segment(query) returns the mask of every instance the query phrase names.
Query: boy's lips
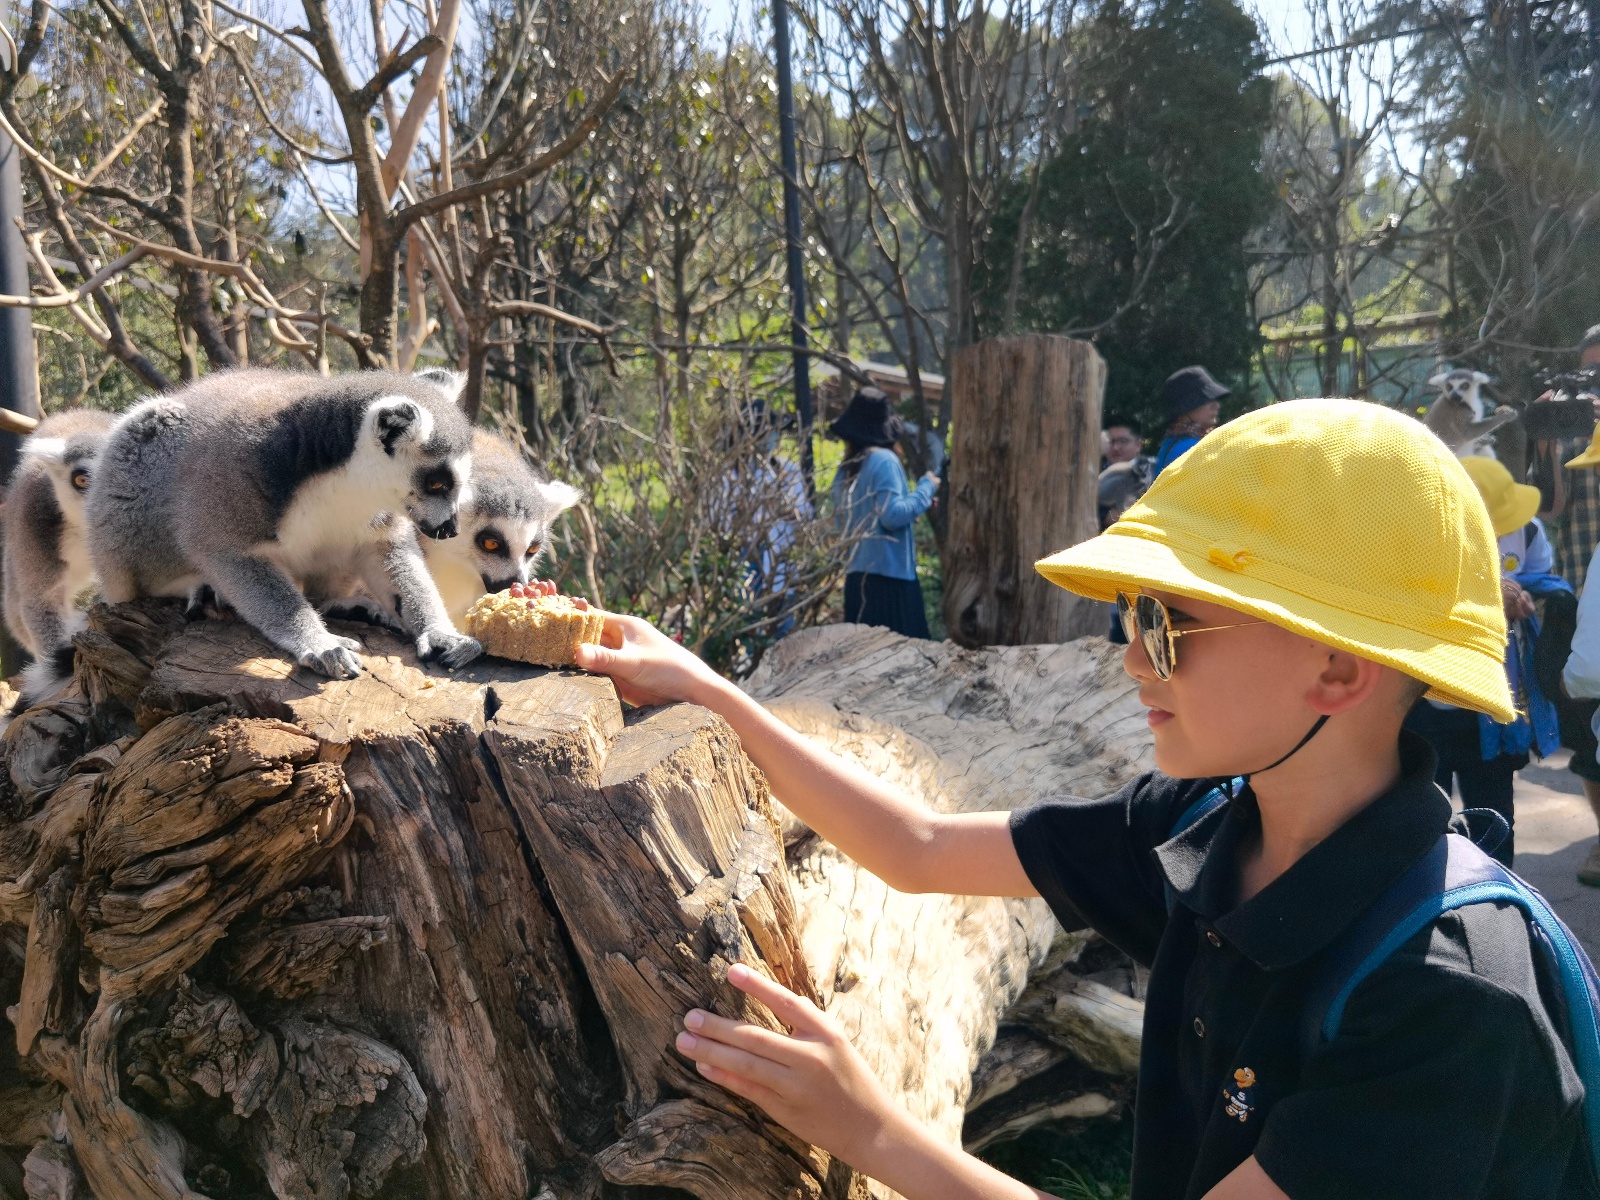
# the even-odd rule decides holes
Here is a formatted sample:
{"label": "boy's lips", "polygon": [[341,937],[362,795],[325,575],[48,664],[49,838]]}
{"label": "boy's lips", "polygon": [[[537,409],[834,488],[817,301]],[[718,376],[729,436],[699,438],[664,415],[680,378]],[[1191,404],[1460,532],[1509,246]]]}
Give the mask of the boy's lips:
{"label": "boy's lips", "polygon": [[1162,724],[1172,719],[1173,713],[1148,702],[1141,698],[1141,702],[1147,709],[1147,718],[1149,725],[1153,728]]}

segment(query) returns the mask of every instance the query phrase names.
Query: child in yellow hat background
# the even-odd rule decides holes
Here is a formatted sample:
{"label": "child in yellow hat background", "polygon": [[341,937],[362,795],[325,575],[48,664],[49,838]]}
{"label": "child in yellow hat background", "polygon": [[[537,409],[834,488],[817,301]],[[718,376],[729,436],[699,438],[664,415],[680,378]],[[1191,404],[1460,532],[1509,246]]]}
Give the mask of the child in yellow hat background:
{"label": "child in yellow hat background", "polygon": [[[586,647],[580,665],[611,674],[628,701],[692,700],[724,715],[784,803],[815,830],[899,890],[1044,898],[1066,927],[1092,926],[1150,969],[1137,1107],[1132,1194],[1137,1199],[1573,1197],[1595,1194],[1581,1123],[1582,1090],[1539,991],[1530,934],[1519,911],[1482,903],[1440,917],[1399,949],[1351,995],[1339,1037],[1308,1049],[1298,1030],[1319,959],[1378,897],[1436,846],[1452,820],[1427,743],[1401,730],[1405,714],[1422,694],[1508,722],[1515,716],[1503,663],[1506,635],[1494,534],[1483,503],[1459,462],[1416,422],[1371,404],[1323,401],[1280,404],[1225,425],[1164,472],[1149,492],[1101,536],[1042,561],[1038,570],[1063,587],[1118,604],[1131,635],[1124,661],[1149,712],[1157,768],[1108,798],[1045,800],[1015,813],[935,814],[798,736],[659,632],[637,619],[608,616],[603,647]],[[932,1136],[893,1103],[828,1016],[750,969],[736,965],[728,979],[769,1006],[792,1031],[788,1037],[693,1009],[676,1044],[709,1078],[757,1104],[793,1131],[909,1197],[1033,1198],[1040,1194]],[[1222,784],[1233,799],[1180,831],[1185,814]]]}
{"label": "child in yellow hat background", "polygon": [[1560,735],[1556,707],[1543,694],[1531,667],[1540,630],[1534,601],[1559,592],[1571,594],[1570,584],[1553,573],[1553,548],[1536,514],[1541,499],[1538,488],[1516,483],[1508,468],[1492,458],[1472,457],[1461,462],[1484,502],[1497,543],[1500,562],[1502,600],[1509,633],[1505,670],[1518,715],[1511,723],[1500,723],[1485,715],[1427,698],[1416,703],[1405,726],[1427,739],[1438,757],[1436,781],[1448,796],[1454,788],[1466,808],[1486,808],[1499,814],[1506,824],[1506,837],[1484,848],[1508,868],[1514,856],[1514,773],[1527,765],[1531,752],[1546,757],[1560,748]]}

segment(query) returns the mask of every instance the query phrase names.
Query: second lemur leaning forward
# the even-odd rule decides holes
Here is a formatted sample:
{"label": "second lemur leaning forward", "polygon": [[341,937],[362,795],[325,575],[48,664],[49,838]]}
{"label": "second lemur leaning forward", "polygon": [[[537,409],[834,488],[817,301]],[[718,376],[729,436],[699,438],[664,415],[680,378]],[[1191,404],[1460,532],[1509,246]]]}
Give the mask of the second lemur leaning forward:
{"label": "second lemur leaning forward", "polygon": [[[338,378],[264,370],[241,370],[210,375],[164,401],[158,414],[129,413],[113,431],[90,489],[87,510],[91,550],[107,601],[115,603],[140,595],[192,596],[204,585],[301,664],[335,678],[358,674],[360,642],[331,633],[304,596],[354,573],[398,595],[420,656],[459,667],[482,652],[478,643],[452,628],[417,543],[417,532],[439,539],[456,535],[458,509],[471,468],[471,430],[448,391],[432,380],[370,371]],[[156,548],[174,548],[177,554],[148,555],[138,528]]]}
{"label": "second lemur leaning forward", "polygon": [[23,444],[22,457],[7,491],[4,509],[4,614],[8,629],[34,660],[25,673],[24,700],[30,700],[54,690],[72,671],[72,634],[84,624],[76,605],[77,598],[95,582],[84,532],[84,497],[98,457],[112,424],[111,413],[80,409],[48,417]]}

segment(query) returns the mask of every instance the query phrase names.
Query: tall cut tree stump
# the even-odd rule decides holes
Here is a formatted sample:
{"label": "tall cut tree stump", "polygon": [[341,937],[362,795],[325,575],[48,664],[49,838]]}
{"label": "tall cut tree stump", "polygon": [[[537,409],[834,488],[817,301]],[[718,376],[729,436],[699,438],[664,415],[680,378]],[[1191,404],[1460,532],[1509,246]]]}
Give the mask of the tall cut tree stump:
{"label": "tall cut tree stump", "polygon": [[1095,535],[1098,530],[1096,499],[1105,364],[1091,342],[1051,335],[1029,335],[986,340],[960,349],[953,355],[949,524],[943,562],[945,623],[952,638],[967,647],[1055,643],[1105,631],[1104,609],[1045,582],[1032,568],[1038,559]]}
{"label": "tall cut tree stump", "polygon": [[[1093,1119],[1120,1111],[1137,1061],[1138,974],[1087,933],[1061,934],[1040,902],[897,895],[808,833],[775,801],[722,720],[692,705],[626,710],[607,679],[488,660],[453,674],[417,662],[406,644],[362,628],[367,674],[332,682],[290,665],[243,623],[185,623],[174,605],[149,602],[92,611],[71,688],[11,721],[0,738],[0,989],[12,1035],[0,1057],[0,1197],[97,1197],[101,1200],[698,1197],[702,1200],[840,1199],[889,1194],[704,1080],[671,1047],[683,1013],[696,1005],[776,1027],[774,1017],[726,984],[727,965],[743,961],[830,1008],[903,1101],[951,1140],[981,1146],[1042,1120]],[[772,654],[751,689],[802,730],[875,767],[931,804],[953,810],[1016,804],[1053,791],[1103,792],[1136,771],[1149,741],[1112,653],[1096,642],[975,653],[842,626],[793,636]]]}

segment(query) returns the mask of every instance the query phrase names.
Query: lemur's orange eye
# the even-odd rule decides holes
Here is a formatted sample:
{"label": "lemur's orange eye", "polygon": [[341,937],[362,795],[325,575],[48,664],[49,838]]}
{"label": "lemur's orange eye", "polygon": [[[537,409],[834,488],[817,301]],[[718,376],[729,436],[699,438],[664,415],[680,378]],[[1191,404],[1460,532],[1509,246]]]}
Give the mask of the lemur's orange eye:
{"label": "lemur's orange eye", "polygon": [[529,546],[524,557],[532,558],[538,555],[541,549],[540,543],[535,542]]}
{"label": "lemur's orange eye", "polygon": [[486,551],[493,553],[500,551],[501,545],[498,539],[492,538],[485,538],[482,543],[482,548]]}
{"label": "lemur's orange eye", "polygon": [[89,485],[90,480],[88,472],[80,469],[71,473],[71,484],[74,489],[80,491],[85,491]]}
{"label": "lemur's orange eye", "polygon": [[446,489],[446,484],[441,480],[434,480],[428,484],[427,490],[433,494],[442,494]]}

